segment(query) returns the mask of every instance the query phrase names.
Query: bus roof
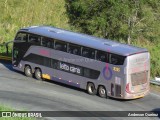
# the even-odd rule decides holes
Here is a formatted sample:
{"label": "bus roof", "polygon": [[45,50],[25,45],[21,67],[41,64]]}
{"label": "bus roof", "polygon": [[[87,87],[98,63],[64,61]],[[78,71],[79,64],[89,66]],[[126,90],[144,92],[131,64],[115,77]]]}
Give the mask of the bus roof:
{"label": "bus roof", "polygon": [[100,50],[117,54],[121,55],[126,56],[133,54],[144,52],[147,52],[148,50],[144,48],[137,47],[125,44],[124,44],[106,39],[96,37],[89,35],[73,32],[65,30],[62,29],[49,26],[30,26],[32,27],[28,27],[20,29],[20,31],[28,32],[30,33],[37,34],[43,36],[49,37],[60,40],[76,44],[92,48]]}

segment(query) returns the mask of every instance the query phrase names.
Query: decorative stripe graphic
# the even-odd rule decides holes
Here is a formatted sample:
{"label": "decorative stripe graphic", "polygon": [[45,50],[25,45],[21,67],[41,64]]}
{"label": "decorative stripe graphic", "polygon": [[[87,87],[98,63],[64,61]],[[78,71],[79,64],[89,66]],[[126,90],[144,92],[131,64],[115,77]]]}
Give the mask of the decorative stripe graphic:
{"label": "decorative stripe graphic", "polygon": [[110,67],[104,67],[103,72],[103,77],[107,80],[111,80],[112,76],[112,71]]}

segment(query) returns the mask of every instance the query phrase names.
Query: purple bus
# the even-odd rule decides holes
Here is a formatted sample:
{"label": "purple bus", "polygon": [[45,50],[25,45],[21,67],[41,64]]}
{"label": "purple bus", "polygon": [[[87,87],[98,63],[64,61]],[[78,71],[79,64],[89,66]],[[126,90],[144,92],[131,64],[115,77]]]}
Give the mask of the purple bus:
{"label": "purple bus", "polygon": [[51,80],[84,89],[90,94],[93,95],[97,94],[101,97],[110,97],[122,99],[133,99],[142,97],[148,94],[149,90],[150,68],[150,55],[147,49],[133,46],[116,42],[106,39],[99,38],[92,36],[73,32],[53,27],[47,26],[30,26],[32,27],[23,28],[18,31],[14,39],[12,60],[13,68],[19,71],[24,72],[26,76],[30,77],[34,76],[38,80],[46,79],[47,80]]}

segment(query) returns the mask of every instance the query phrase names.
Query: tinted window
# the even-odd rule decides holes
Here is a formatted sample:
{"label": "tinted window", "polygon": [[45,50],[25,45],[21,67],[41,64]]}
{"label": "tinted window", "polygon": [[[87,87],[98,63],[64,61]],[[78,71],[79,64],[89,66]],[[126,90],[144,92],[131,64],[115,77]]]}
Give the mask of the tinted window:
{"label": "tinted window", "polygon": [[84,77],[85,77],[93,79],[97,79],[99,77],[100,73],[99,71],[94,70],[86,68],[84,68]]}
{"label": "tinted window", "polygon": [[110,54],[109,62],[110,64],[119,65],[123,65],[125,57],[123,56],[118,55],[114,54]]}
{"label": "tinted window", "polygon": [[55,44],[55,48],[56,50],[65,51],[66,53],[67,49],[67,43],[58,41],[56,41]]}
{"label": "tinted window", "polygon": [[40,45],[41,41],[41,37],[36,35],[30,34],[29,37],[28,43],[29,42],[36,45]]}
{"label": "tinted window", "polygon": [[35,54],[30,54],[24,58],[24,60],[38,64],[42,65],[43,63],[43,57],[40,56]]}
{"label": "tinted window", "polygon": [[43,37],[42,40],[42,46],[46,47],[53,48],[54,44],[53,40],[49,38]]}
{"label": "tinted window", "polygon": [[84,69],[84,76],[89,78],[90,76],[90,70],[85,68]]}
{"label": "tinted window", "polygon": [[91,69],[84,67],[80,67],[82,66],[75,65],[68,63],[60,61],[53,59],[52,59],[42,56],[34,54],[30,53],[32,54],[30,54],[23,59],[26,61],[27,61],[37,64],[49,67],[53,67],[51,68],[56,69],[63,71],[73,74],[74,74],[85,77],[93,79],[97,79],[99,77],[100,73],[99,71]]}
{"label": "tinted window", "polygon": [[37,64],[49,67],[51,67],[51,63],[50,58],[45,57],[38,55],[34,54],[30,54],[24,58],[24,60]]}
{"label": "tinted window", "polygon": [[80,55],[81,51],[81,47],[73,44],[69,44],[68,48],[68,52],[72,54],[79,55]]}
{"label": "tinted window", "polygon": [[90,48],[84,47],[83,46],[82,55],[82,56],[93,59],[95,59],[95,50]]}
{"label": "tinted window", "polygon": [[108,54],[106,52],[98,51],[97,52],[96,59],[103,62],[108,62]]}
{"label": "tinted window", "polygon": [[90,74],[89,78],[94,79],[98,79],[98,78],[100,74],[100,72],[95,70],[91,70],[90,68]]}
{"label": "tinted window", "polygon": [[54,69],[58,69],[58,62],[59,64],[58,60],[56,60],[52,59],[52,66]]}
{"label": "tinted window", "polygon": [[44,66],[51,67],[51,59],[46,57],[43,57],[43,64]]}
{"label": "tinted window", "polygon": [[22,42],[26,42],[28,38],[28,35],[25,33],[18,33],[15,40],[18,41]]}

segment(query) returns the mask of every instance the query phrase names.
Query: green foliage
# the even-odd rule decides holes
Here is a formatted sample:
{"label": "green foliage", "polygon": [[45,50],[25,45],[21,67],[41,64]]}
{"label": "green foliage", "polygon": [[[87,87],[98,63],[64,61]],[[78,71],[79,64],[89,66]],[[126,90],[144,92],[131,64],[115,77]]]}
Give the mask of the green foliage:
{"label": "green foliage", "polygon": [[[107,38],[114,40],[124,40],[129,43],[131,43],[131,39],[133,41],[137,39],[139,37],[143,37],[148,39],[146,40],[158,40],[158,38],[160,34],[160,23],[159,19],[160,13],[160,7],[159,9],[160,4],[159,0],[146,1],[144,0],[139,1],[139,0],[124,1],[118,0],[120,1],[112,0],[75,0],[73,1],[69,1],[68,4],[68,10],[71,24],[75,25],[77,27],[83,32],[94,35]],[[158,34],[156,33],[159,32]]]}
{"label": "green foliage", "polygon": [[156,42],[158,43],[151,42],[146,40],[146,39],[141,38],[139,39],[133,43],[135,46],[144,47],[142,48],[147,48],[149,50],[151,59],[151,77],[154,78],[156,76],[160,76],[160,58],[159,54],[160,50],[160,43]]}
{"label": "green foliage", "polygon": [[[0,55],[5,56],[11,57],[12,55],[12,49],[13,43],[11,42],[8,43],[6,44],[7,43],[3,44],[5,43],[1,44],[0,45]],[[8,47],[8,51],[7,53],[7,49]]]}
{"label": "green foliage", "polygon": [[41,25],[50,25],[67,29],[69,29],[68,19],[66,13],[65,5],[65,1],[63,0],[0,0],[0,12],[1,10],[0,17],[0,43],[2,43],[5,41],[13,40],[14,37],[18,29],[26,26]]}
{"label": "green foliage", "polygon": [[150,51],[151,55],[151,75],[154,76],[160,76],[160,58],[159,54],[160,48],[160,44],[156,44],[158,45],[154,45],[151,47],[152,46],[148,47],[151,52]]}

